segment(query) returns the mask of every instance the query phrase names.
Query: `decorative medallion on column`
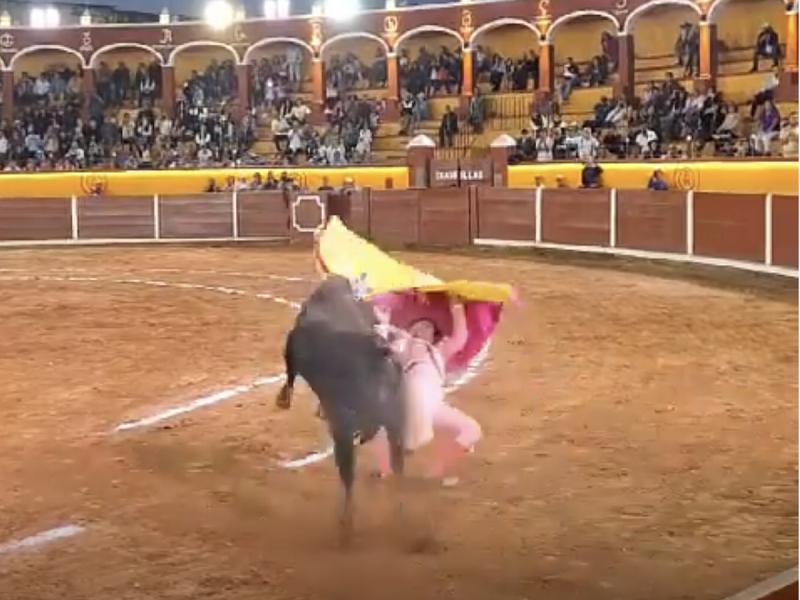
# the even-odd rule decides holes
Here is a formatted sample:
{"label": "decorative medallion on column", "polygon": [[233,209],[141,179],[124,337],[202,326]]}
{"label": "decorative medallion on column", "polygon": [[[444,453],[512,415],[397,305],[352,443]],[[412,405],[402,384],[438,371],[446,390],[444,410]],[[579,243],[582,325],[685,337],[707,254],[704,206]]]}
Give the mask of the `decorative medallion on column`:
{"label": "decorative medallion on column", "polygon": [[162,56],[164,64],[166,64],[172,51],[175,47],[173,36],[173,31],[171,27],[162,27],[158,43],[157,43],[152,47]]}
{"label": "decorative medallion on column", "polygon": [[541,35],[543,40],[547,37],[547,33],[553,21],[551,11],[550,13],[551,0],[539,0],[538,5],[538,13],[535,19],[535,23]]}
{"label": "decorative medallion on column", "polygon": [[382,36],[386,41],[390,49],[394,52],[396,40],[399,36],[399,26],[400,24],[398,15],[390,14],[384,17],[383,22],[383,27]]}

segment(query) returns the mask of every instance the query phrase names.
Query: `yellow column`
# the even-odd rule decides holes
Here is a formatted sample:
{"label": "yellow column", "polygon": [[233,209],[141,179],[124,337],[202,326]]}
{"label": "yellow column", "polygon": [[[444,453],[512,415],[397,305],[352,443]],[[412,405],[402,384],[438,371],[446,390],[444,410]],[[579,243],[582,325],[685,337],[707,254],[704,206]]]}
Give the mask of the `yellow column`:
{"label": "yellow column", "polygon": [[787,30],[786,45],[785,70],[792,72],[798,72],[798,13],[796,9],[794,11],[787,13],[786,17],[787,21],[786,26]]}
{"label": "yellow column", "polygon": [[471,49],[468,48],[463,51],[462,58],[462,96],[472,98],[474,89],[473,74],[474,70],[473,65],[473,57]]}

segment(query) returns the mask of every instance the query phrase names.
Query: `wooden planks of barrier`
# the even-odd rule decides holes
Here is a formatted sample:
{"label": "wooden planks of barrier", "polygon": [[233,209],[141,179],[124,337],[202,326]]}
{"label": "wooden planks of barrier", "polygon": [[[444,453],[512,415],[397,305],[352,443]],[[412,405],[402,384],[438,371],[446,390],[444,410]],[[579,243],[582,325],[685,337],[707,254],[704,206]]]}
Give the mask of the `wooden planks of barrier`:
{"label": "wooden planks of barrier", "polygon": [[455,188],[372,190],[368,189],[301,195],[273,191],[220,193],[191,196],[35,199],[5,199],[0,201],[0,243],[93,243],[174,241],[307,240],[331,213],[340,216],[358,232],[385,246],[419,245],[433,247],[453,247],[475,245],[545,248],[697,263],[798,277],[798,198],[793,196],[747,195],[695,192],[599,189],[521,189],[474,186]]}

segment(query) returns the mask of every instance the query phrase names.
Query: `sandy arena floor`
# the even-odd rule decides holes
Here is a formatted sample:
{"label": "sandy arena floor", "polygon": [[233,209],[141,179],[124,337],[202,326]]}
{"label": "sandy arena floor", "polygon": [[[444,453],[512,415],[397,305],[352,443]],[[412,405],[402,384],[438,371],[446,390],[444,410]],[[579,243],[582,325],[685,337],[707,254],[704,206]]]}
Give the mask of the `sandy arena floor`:
{"label": "sandy arena floor", "polygon": [[[273,409],[274,383],[155,424],[113,434],[114,427],[283,370],[280,349],[294,310],[255,293],[300,301],[311,285],[281,278],[311,276],[307,254],[272,248],[123,248],[0,252],[0,560],[1,600],[305,599],[460,600],[588,599],[714,600],[797,563],[798,325],[796,302],[631,273],[512,259],[406,254],[405,260],[441,275],[514,282],[526,304],[508,311],[483,372],[453,398],[484,423],[486,438],[466,467],[462,486],[449,491],[420,486],[411,493],[409,524],[398,528],[385,485],[364,481],[359,490],[359,539],[350,553],[339,552],[334,532],[339,493],[331,460],[296,472],[278,468],[275,461],[322,447],[322,433],[305,391],[288,414]],[[71,523],[86,527],[80,535],[27,549],[2,547],[7,542]],[[425,540],[427,517],[436,522],[435,540]],[[129,280],[192,284],[196,287],[157,286]],[[231,287],[247,293],[237,295],[201,286]]]}

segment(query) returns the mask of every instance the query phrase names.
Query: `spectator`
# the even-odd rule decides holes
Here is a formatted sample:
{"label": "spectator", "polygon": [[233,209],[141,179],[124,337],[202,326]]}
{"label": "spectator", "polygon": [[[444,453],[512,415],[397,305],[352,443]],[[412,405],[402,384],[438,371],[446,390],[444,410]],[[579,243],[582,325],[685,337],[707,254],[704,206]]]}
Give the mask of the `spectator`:
{"label": "spectator", "polygon": [[476,89],[474,94],[470,100],[468,111],[468,124],[472,127],[474,132],[480,134],[483,130],[483,125],[486,115],[486,111],[485,100],[480,91]]}
{"label": "spectator", "polygon": [[760,59],[764,58],[772,60],[772,64],[773,68],[778,68],[781,56],[780,41],[777,33],[770,24],[764,23],[756,39],[753,61],[751,72],[758,71]]}
{"label": "spectator", "polygon": [[639,149],[640,156],[644,158],[653,158],[657,156],[658,152],[658,136],[653,129],[645,125],[641,128],[636,136],[635,141]]}
{"label": "spectator", "polygon": [[786,158],[798,159],[798,134],[798,117],[797,113],[792,113],[782,125],[780,132],[780,140],[782,144],[781,149],[781,155]]}
{"label": "spectator", "polygon": [[559,88],[559,95],[562,103],[568,99],[572,91],[580,82],[580,71],[578,67],[575,63],[572,57],[568,57],[562,72],[562,79]]}
{"label": "spectator", "polygon": [[758,115],[756,130],[752,137],[752,145],[757,155],[768,156],[771,154],[771,142],[779,132],[781,121],[780,114],[777,108],[773,102],[768,100],[764,105],[759,116]]}
{"label": "spectator", "polygon": [[413,135],[419,123],[419,112],[417,109],[417,100],[414,95],[405,90],[402,93],[400,104],[401,135]]}
{"label": "spectator", "polygon": [[582,170],[581,177],[581,188],[594,189],[602,187],[602,177],[603,169],[596,162],[594,158],[590,158],[585,164]]}
{"label": "spectator", "polygon": [[663,175],[663,171],[660,169],[658,169],[653,172],[648,182],[647,189],[655,191],[667,191],[669,187],[668,183],[664,180]]}
{"label": "spectator", "polygon": [[535,157],[537,162],[548,162],[554,160],[554,153],[553,151],[555,143],[550,130],[546,129],[540,129],[535,142]]}
{"label": "spectator", "polygon": [[675,47],[675,51],[678,59],[678,64],[684,68],[684,77],[690,77],[699,73],[699,27],[684,21],[680,28]]}
{"label": "spectator", "polygon": [[439,129],[440,147],[453,147],[455,138],[459,130],[458,123],[458,117],[451,107],[447,106],[444,114],[442,117]]}
{"label": "spectator", "polygon": [[584,128],[581,136],[577,144],[578,159],[588,164],[596,159],[599,147],[599,142],[593,134],[590,128]]}
{"label": "spectator", "polygon": [[619,64],[619,41],[617,36],[612,34],[607,31],[604,31],[601,36],[601,41],[602,57],[611,73],[616,72]]}

